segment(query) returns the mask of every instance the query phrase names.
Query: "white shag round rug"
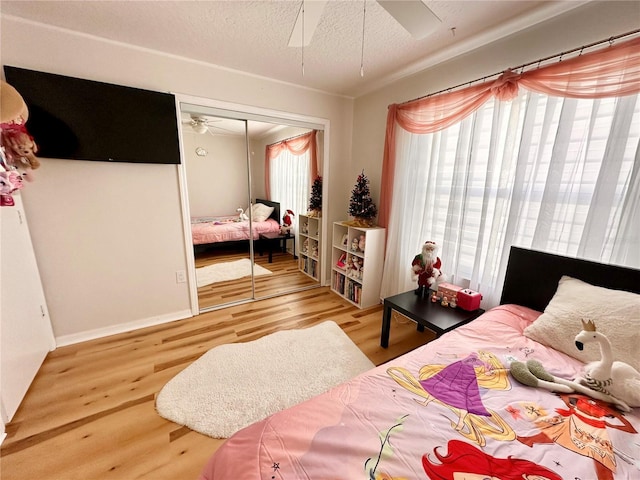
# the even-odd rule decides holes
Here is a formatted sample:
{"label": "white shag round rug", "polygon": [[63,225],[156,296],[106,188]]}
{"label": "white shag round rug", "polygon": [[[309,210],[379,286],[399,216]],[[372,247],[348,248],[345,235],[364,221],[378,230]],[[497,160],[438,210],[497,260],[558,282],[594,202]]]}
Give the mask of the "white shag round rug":
{"label": "white shag round rug", "polygon": [[309,328],[279,331],[254,341],[222,345],[210,350],[167,383],[157,395],[156,408],[160,416],[214,438],[227,438],[237,431],[276,412],[306,400],[346,381],[375,366],[358,348],[334,321],[327,321]]}

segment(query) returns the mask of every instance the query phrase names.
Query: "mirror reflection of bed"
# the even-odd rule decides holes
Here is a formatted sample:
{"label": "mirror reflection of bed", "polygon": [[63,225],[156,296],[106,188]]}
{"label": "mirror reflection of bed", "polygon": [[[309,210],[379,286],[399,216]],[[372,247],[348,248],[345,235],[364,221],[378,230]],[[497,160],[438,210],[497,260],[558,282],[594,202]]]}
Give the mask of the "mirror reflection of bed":
{"label": "mirror reflection of bed", "polygon": [[[200,223],[192,224],[196,270],[199,283],[211,282],[198,287],[198,297],[201,308],[245,300],[250,293],[251,285],[251,270],[249,237],[253,239],[254,260],[253,273],[253,289],[255,298],[269,297],[289,292],[293,289],[306,288],[317,285],[316,281],[299,270],[298,262],[293,253],[293,234],[286,242],[261,239],[260,235],[273,233],[279,235],[281,214],[280,203],[258,198],[253,203],[251,229],[254,235],[250,235],[250,224],[243,211],[230,216],[192,218]],[[243,237],[240,241],[229,239]],[[283,252],[281,247],[291,249]]]}
{"label": "mirror reflection of bed", "polygon": [[[265,146],[311,131],[310,129],[256,121],[233,119],[212,115],[207,107],[182,104],[182,132],[196,274],[198,281],[198,300],[200,312],[224,305],[283,294],[320,285],[317,281],[300,271],[293,240],[260,240],[260,234],[279,233],[283,214],[288,209],[305,214],[310,192],[304,191],[304,206],[276,185],[295,183],[300,172],[284,170],[278,178],[269,177],[276,182],[267,200],[265,178]],[[293,237],[297,236],[297,222],[294,221]],[[273,252],[269,264],[269,249]]]}

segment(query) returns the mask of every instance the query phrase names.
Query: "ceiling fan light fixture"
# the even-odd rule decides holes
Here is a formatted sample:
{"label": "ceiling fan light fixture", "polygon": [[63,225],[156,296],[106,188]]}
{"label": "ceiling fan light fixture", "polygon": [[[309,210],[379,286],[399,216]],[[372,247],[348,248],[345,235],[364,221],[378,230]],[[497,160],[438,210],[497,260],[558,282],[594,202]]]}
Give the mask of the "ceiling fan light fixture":
{"label": "ceiling fan light fixture", "polygon": [[192,125],[192,127],[195,132],[199,134],[203,134],[207,132],[208,130],[208,128],[206,124],[202,123],[196,123]]}

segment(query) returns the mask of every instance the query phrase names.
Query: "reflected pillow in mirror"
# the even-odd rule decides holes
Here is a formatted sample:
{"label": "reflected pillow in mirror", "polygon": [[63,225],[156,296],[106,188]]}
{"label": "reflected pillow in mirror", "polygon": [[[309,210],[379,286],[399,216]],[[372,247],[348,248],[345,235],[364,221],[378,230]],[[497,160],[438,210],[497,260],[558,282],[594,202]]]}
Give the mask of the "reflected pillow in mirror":
{"label": "reflected pillow in mirror", "polygon": [[267,206],[261,203],[257,203],[252,206],[252,214],[254,222],[262,222],[266,221],[274,210],[274,207]]}

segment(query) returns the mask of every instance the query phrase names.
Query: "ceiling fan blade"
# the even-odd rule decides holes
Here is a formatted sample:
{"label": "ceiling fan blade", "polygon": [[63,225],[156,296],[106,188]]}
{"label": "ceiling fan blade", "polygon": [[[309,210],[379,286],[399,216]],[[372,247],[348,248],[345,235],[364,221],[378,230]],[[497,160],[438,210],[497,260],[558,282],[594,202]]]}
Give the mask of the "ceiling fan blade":
{"label": "ceiling fan blade", "polygon": [[220,130],[221,131],[228,132],[236,135],[240,133],[236,130],[229,129],[212,125],[208,125],[209,132],[213,134],[212,129]]}
{"label": "ceiling fan blade", "polygon": [[302,8],[304,5],[304,46],[308,46],[310,43],[316,28],[322,15],[325,6],[328,0],[315,0],[311,1],[304,1],[300,8],[297,18],[290,36],[288,47],[300,47],[303,45],[302,40],[302,25],[303,19]]}
{"label": "ceiling fan blade", "polygon": [[425,38],[436,30],[442,21],[420,0],[376,0],[380,5],[417,40]]}

